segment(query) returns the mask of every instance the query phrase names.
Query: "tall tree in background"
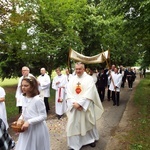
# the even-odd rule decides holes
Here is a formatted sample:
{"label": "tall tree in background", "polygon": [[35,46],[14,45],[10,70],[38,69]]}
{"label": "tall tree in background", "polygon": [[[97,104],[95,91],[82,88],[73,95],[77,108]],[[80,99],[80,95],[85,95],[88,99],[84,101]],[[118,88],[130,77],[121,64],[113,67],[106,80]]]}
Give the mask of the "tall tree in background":
{"label": "tall tree in background", "polygon": [[10,2],[2,0],[0,0],[0,53],[0,76],[3,78],[16,77],[20,74],[20,70],[23,65],[26,65],[30,67],[33,74],[38,75],[40,67],[45,67],[51,75],[52,70],[59,66],[65,67],[67,65],[68,53],[69,48],[71,47],[77,51],[85,55],[90,56],[97,54],[105,50],[110,49],[111,55],[111,63],[118,65],[130,66],[135,64],[139,56],[141,57],[141,63],[145,66],[149,66],[149,21],[149,8],[150,2],[147,0],[142,1],[138,0],[128,0],[122,1],[118,0],[114,1],[106,0],[84,0],[80,1],[72,0],[53,0],[49,1],[45,0],[14,0]]}

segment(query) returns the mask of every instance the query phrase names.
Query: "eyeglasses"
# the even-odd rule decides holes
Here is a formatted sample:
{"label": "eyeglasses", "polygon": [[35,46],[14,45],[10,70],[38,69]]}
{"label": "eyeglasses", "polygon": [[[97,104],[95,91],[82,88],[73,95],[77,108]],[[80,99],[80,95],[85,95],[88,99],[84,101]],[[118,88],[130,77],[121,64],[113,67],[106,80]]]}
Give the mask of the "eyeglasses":
{"label": "eyeglasses", "polygon": [[21,70],[24,71],[29,71],[27,70]]}

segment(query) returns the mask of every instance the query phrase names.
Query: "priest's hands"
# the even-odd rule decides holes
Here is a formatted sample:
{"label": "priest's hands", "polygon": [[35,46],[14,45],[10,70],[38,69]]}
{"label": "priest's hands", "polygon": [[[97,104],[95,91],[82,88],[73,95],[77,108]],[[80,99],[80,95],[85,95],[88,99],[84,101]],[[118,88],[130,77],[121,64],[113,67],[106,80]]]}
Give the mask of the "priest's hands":
{"label": "priest's hands", "polygon": [[83,109],[82,106],[77,103],[78,102],[73,102],[73,107],[80,111],[84,110]]}

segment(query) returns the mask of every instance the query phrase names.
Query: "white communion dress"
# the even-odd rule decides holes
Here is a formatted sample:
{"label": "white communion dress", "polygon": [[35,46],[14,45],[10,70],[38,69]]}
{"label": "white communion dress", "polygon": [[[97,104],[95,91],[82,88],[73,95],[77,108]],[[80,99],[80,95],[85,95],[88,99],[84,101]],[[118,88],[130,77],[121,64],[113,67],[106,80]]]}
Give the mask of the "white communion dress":
{"label": "white communion dress", "polygon": [[24,97],[23,100],[23,111],[21,117],[20,115],[20,119],[23,119],[24,121],[28,121],[30,125],[29,126],[29,127],[26,131],[19,134],[19,136],[17,144],[15,150],[50,150],[50,138],[49,133],[45,120],[47,117],[47,116],[44,103],[39,96],[38,94],[36,97],[30,98]]}

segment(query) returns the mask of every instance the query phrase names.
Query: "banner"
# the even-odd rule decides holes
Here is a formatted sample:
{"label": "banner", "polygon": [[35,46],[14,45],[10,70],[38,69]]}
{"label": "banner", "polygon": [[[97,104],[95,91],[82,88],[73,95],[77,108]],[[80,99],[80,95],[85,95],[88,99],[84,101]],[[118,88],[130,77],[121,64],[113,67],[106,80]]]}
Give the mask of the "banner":
{"label": "banner", "polygon": [[72,49],[70,49],[69,56],[69,58],[74,60],[77,61],[82,62],[86,64],[89,64],[102,63],[106,61],[110,58],[110,54],[109,50],[103,52],[98,54],[99,55],[91,56],[85,56],[79,53]]}

